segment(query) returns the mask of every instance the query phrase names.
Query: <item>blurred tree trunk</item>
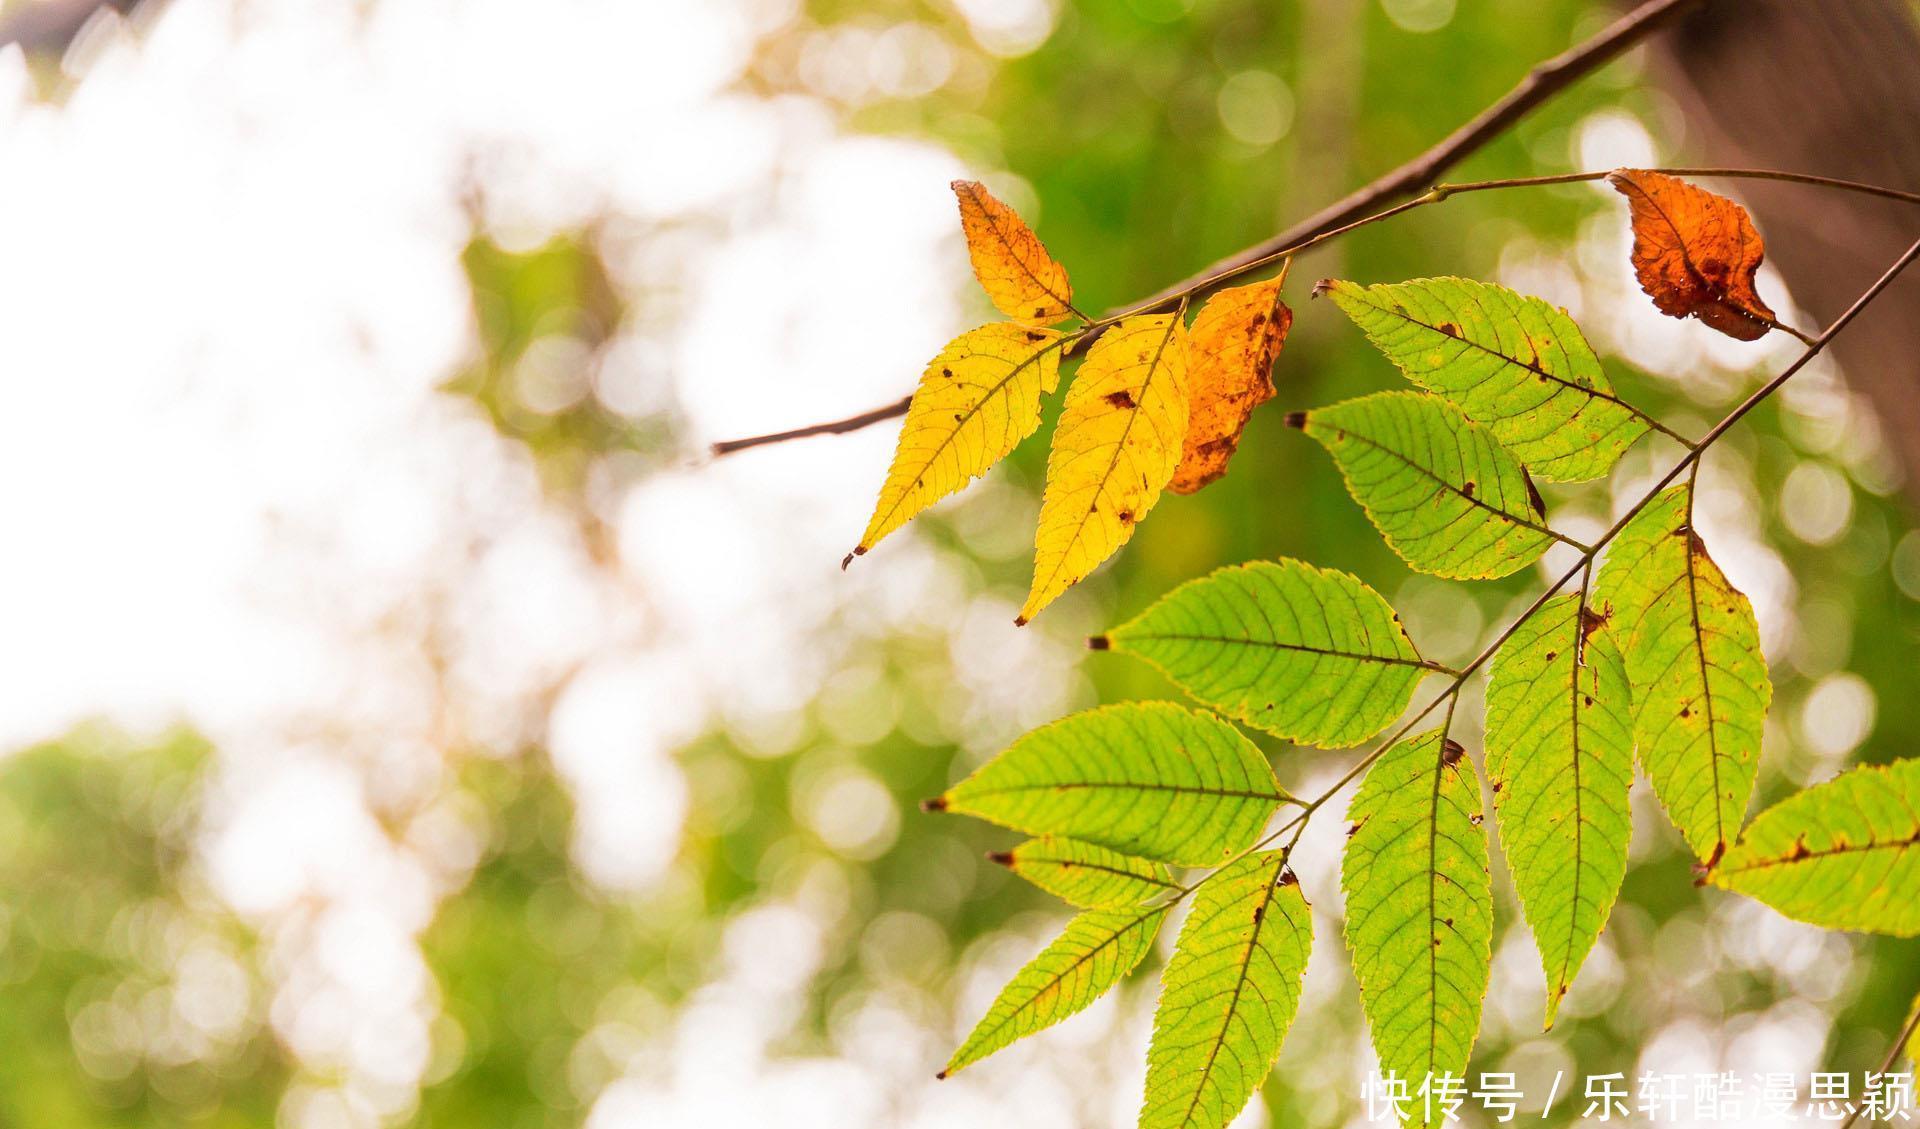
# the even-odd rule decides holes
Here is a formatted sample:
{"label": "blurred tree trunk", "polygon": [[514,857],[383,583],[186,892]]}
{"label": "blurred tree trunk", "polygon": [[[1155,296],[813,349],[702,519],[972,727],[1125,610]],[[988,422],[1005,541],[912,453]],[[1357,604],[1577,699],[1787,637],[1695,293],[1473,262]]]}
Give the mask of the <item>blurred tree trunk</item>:
{"label": "blurred tree trunk", "polygon": [[[1712,0],[1653,41],[1668,87],[1679,98],[1695,131],[1690,156],[1711,165],[1768,167],[1859,180],[1907,190],[1920,190],[1920,23],[1909,0]],[[1797,303],[1823,326],[1847,307],[1920,233],[1920,207],[1807,187],[1755,181],[1739,183],[1738,192],[1751,206],[1767,243],[1767,258],[1785,275]],[[1910,273],[1879,299],[1833,346],[1851,384],[1874,404],[1905,473],[1907,498],[1920,504],[1920,275]]]}

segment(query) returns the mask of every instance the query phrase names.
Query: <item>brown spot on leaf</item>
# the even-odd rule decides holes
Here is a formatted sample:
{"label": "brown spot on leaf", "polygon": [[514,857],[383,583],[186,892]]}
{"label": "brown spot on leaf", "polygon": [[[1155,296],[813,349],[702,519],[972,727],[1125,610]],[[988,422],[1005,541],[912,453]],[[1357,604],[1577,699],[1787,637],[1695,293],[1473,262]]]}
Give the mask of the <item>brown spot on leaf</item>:
{"label": "brown spot on leaf", "polygon": [[1580,613],[1582,640],[1590,638],[1594,632],[1600,629],[1609,621],[1611,614],[1610,604],[1604,611],[1597,612],[1590,606],[1582,606]]}
{"label": "brown spot on leaf", "polygon": [[1448,766],[1456,765],[1465,754],[1465,747],[1459,742],[1449,737],[1443,741],[1443,763]]}
{"label": "brown spot on leaf", "polygon": [[1530,504],[1538,516],[1542,518],[1546,517],[1546,508],[1543,499],[1529,474],[1523,466],[1520,472],[1527,491]]}
{"label": "brown spot on leaf", "polygon": [[1104,398],[1107,403],[1119,409],[1133,409],[1137,405],[1130,391],[1126,389],[1121,389],[1107,394]]}
{"label": "brown spot on leaf", "polygon": [[1460,327],[1455,324],[1450,322],[1442,322],[1436,327],[1438,331],[1447,336],[1455,338],[1459,338],[1461,335]]}
{"label": "brown spot on leaf", "polygon": [[1464,496],[1470,499],[1474,498],[1477,487],[1475,482],[1469,480],[1464,483],[1462,489]]}

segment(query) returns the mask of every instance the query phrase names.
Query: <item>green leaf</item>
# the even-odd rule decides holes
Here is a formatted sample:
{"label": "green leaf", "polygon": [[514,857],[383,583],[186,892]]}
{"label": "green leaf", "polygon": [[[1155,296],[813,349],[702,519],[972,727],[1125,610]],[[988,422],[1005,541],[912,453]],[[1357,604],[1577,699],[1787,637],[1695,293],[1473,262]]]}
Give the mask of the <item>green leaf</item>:
{"label": "green leaf", "polygon": [[1529,926],[1534,934],[1547,980],[1546,1026],[1551,1026],[1560,1001],[1605,924],[1625,877],[1631,828],[1629,794],[1634,772],[1630,693],[1618,644],[1577,594],[1549,600],[1502,645],[1494,660],[1486,694],[1486,755],[1504,851]]}
{"label": "green leaf", "polygon": [[1641,416],[1615,395],[1596,355],[1567,313],[1541,299],[1469,279],[1445,277],[1369,286],[1334,279],[1319,283],[1314,293],[1325,294],[1363,330],[1374,345],[1414,383],[1449,398],[1471,419],[1489,427],[1498,441],[1543,481],[1582,481],[1601,476],[1649,429]]}
{"label": "green leaf", "polygon": [[1241,1111],[1271,1069],[1297,1009],[1312,942],[1312,915],[1282,851],[1251,854],[1217,872],[1195,890],[1194,905],[1163,975],[1150,1053],[1140,1129],[1219,1129]]}
{"label": "green leaf", "polygon": [[1666,490],[1630,521],[1614,541],[1597,586],[1598,599],[1610,603],[1635,700],[1634,731],[1640,758],[1665,809],[1699,858],[1712,863],[1739,831],[1751,794],[1771,687],[1750,602],[1726,580],[1691,525],[1691,489],[1683,486]]}
{"label": "green leaf", "polygon": [[1544,507],[1518,461],[1483,427],[1468,420],[1459,409],[1438,397],[1414,392],[1384,392],[1289,416],[1286,422],[1305,431],[1331,452],[1352,494],[1395,551],[1414,569],[1453,579],[1493,578],[1508,575],[1540,558],[1557,538],[1544,526]]}
{"label": "green leaf", "polygon": [[1079,907],[1100,907],[1134,905],[1178,889],[1161,864],[1074,839],[1055,836],[1046,836],[1027,841],[1009,852],[990,856],[1030,883]]}
{"label": "green leaf", "polygon": [[926,806],[976,816],[1028,834],[1069,836],[1127,854],[1188,866],[1215,865],[1252,843],[1281,801],[1289,799],[1259,751],[1237,730],[1214,715],[1192,712],[1170,703],[1142,702],[1105,707],[1076,714],[1028,733],[993,760]]}
{"label": "green leaf", "polygon": [[1133,970],[1149,951],[1166,912],[1165,906],[1147,909],[1089,910],[1073,918],[1064,931],[1009,982],[939,1075],[942,1079],[1016,1041],[1053,1025],[1086,1008]]}
{"label": "green leaf", "polygon": [[1227,567],[1176,588],[1135,619],[1092,641],[1093,647],[1133,653],[1155,665],[1197,699],[1246,722],[1291,740],[1329,747],[1353,745],[1377,733],[1402,713],[1422,675],[1437,667],[1421,659],[1386,599],[1348,573],[1322,570],[1294,559]]}
{"label": "green leaf", "polygon": [[1341,869],[1347,900],[1346,938],[1381,1069],[1414,1080],[1444,1073],[1463,1075],[1477,1031],[1490,973],[1493,908],[1487,844],[1483,832],[1479,783],[1461,746],[1436,729],[1396,744],[1370,769],[1349,810],[1353,824]]}
{"label": "green leaf", "polygon": [[1763,812],[1709,872],[1713,884],[1749,895],[1794,919],[1823,927],[1909,936],[1920,935],[1920,758],[1860,768],[1795,794]]}

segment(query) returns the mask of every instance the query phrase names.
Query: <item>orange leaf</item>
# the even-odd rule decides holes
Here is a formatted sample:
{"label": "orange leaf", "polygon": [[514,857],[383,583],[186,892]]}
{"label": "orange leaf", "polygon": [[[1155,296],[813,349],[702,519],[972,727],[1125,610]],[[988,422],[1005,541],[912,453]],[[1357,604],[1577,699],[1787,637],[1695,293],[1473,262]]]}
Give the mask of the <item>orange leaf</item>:
{"label": "orange leaf", "polygon": [[1629,200],[1634,243],[1631,257],[1641,286],[1663,313],[1676,318],[1696,317],[1712,328],[1739,340],[1755,340],[1766,334],[1773,320],[1773,312],[1758,296],[1753,284],[1765,247],[1746,210],[1733,201],[1673,177],[1645,170],[1621,169],[1607,175],[1609,183]]}
{"label": "orange leaf", "polygon": [[1189,495],[1223,476],[1253,410],[1276,394],[1270,373],[1292,322],[1292,312],[1279,297],[1286,272],[1266,282],[1222,290],[1211,298],[1196,318],[1190,331],[1190,419],[1179,466],[1167,489]]}
{"label": "orange leaf", "polygon": [[1025,222],[1013,210],[989,193],[980,182],[955,180],[950,186],[958,199],[962,223],[974,272],[991,301],[1002,313],[1023,324],[1048,325],[1060,321],[1071,312],[1071,288],[1065,268],[1055,261]]}

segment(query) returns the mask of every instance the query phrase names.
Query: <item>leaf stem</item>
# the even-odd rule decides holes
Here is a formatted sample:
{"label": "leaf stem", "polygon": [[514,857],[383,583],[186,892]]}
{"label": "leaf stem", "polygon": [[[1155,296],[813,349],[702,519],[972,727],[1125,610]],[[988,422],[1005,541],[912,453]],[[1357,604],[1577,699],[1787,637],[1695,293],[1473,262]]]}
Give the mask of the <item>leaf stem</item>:
{"label": "leaf stem", "polygon": [[[1292,830],[1288,851],[1298,842],[1313,815],[1432,713],[1442,702],[1448,703],[1448,727],[1457,698],[1470,676],[1491,660],[1498,650],[1576,576],[1583,576],[1581,592],[1584,607],[1591,570],[1598,553],[1684,472],[1696,477],[1704,451],[1814,359],[1920,255],[1919,238],[1796,358],[1790,365],[1743,400],[1685,452],[1678,461],[1614,522],[1591,546],[1582,546],[1582,558],[1548,587],[1469,662],[1455,674],[1445,689],[1315,798],[1304,803],[1299,813],[1224,865],[1265,848]],[[1184,888],[1182,894],[1198,884],[1203,878]]]}
{"label": "leaf stem", "polygon": [[[1889,1072],[1904,1050],[1920,1030],[1920,1007],[1917,1007],[1894,1040],[1887,1054],[1881,1063],[1877,1073],[1884,1076]],[[1849,1117],[1840,1125],[1838,1129],[1850,1129],[1857,1122],[1865,1108],[1863,1103],[1855,1107]]]}

